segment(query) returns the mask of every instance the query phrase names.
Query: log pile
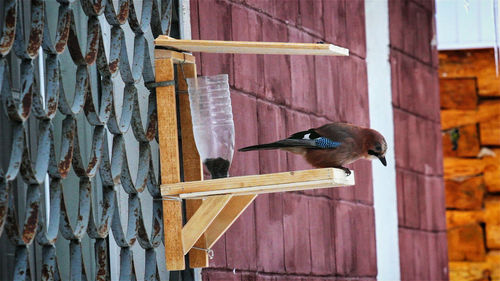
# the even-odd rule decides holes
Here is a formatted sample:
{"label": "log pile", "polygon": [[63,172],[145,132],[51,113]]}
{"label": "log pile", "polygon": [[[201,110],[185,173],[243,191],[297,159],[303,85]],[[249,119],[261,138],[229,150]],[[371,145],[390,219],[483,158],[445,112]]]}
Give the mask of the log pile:
{"label": "log pile", "polygon": [[496,74],[493,49],[483,49],[481,50],[441,51],[439,55],[439,63],[442,133],[446,198],[450,280],[500,280],[500,79]]}

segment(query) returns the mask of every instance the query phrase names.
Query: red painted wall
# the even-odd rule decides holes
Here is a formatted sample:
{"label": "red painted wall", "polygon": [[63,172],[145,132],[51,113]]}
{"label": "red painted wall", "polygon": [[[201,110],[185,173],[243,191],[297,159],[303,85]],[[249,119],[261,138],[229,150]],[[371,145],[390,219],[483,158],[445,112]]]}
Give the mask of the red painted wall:
{"label": "red painted wall", "polygon": [[437,71],[438,63],[435,45],[434,0],[389,0],[391,50],[390,59],[392,70],[392,85],[394,116],[398,207],[400,258],[402,280],[439,280],[448,279],[448,266],[444,196],[442,147],[440,125],[438,79]]}
{"label": "red painted wall", "polygon": [[[364,2],[357,0],[322,1],[274,0],[219,1],[191,0],[192,33],[194,39],[307,42],[325,41],[349,48],[352,55],[346,58],[302,56],[197,54],[198,73],[204,75],[229,73],[236,132],[236,147],[271,141],[286,137],[292,133],[332,121],[347,121],[369,127],[365,37]],[[356,174],[356,186],[342,188],[280,194],[260,195],[215,247],[215,257],[211,263],[212,268],[203,270],[203,280],[339,280],[345,277],[367,280],[374,279],[376,275],[375,235],[371,169],[370,162],[360,161],[352,166]],[[230,172],[235,175],[266,173],[312,168],[298,156],[275,151],[236,153]]]}

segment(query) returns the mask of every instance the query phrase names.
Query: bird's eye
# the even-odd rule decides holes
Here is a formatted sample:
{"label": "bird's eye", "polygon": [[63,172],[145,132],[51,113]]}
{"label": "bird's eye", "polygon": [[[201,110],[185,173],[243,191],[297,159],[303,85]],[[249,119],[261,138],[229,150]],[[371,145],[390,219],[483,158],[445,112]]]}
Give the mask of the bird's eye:
{"label": "bird's eye", "polygon": [[375,147],[375,151],[380,152],[382,149],[381,145],[379,144],[378,143]]}

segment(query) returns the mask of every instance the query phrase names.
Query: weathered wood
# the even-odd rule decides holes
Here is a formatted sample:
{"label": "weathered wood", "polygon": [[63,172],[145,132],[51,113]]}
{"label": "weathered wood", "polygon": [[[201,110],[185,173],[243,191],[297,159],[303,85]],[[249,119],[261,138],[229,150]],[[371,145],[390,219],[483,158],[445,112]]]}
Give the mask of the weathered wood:
{"label": "weathered wood", "polygon": [[[156,88],[157,98],[158,124],[161,176],[161,182],[166,184],[171,183],[176,183],[180,181],[180,171],[177,132],[177,116],[176,109],[175,90],[174,86],[167,86]],[[182,210],[181,201],[165,200],[163,204],[164,229],[165,239],[165,252],[167,267],[170,270],[181,270],[185,268],[184,255],[182,249]],[[157,58],[155,62],[156,82],[174,80],[174,64],[172,58]]]}
{"label": "weathered wood", "polygon": [[462,178],[460,177],[474,176],[483,173],[485,166],[485,162],[480,159],[474,159],[456,158],[444,157],[444,175],[445,179]]}
{"label": "weathered wood", "polygon": [[446,202],[446,208],[460,209],[464,210],[469,209],[481,209],[483,205],[483,201],[485,190],[484,182],[483,181],[483,177],[477,176],[479,177],[473,177],[463,181],[449,180],[445,180]]}
{"label": "weathered wood", "polygon": [[330,44],[304,43],[263,42],[237,41],[200,40],[179,40],[167,36],[161,35],[155,40],[155,45],[169,47],[191,52],[227,53],[250,54],[272,54],[295,55],[318,55],[341,56],[349,56],[349,50],[345,48],[340,47]]}
{"label": "weathered wood", "polygon": [[231,193],[234,194],[257,194],[267,192],[298,190],[318,187],[330,187],[354,185],[354,171],[348,177],[343,170],[332,168],[324,168],[322,169],[317,169],[269,174],[235,177],[220,179],[209,180],[198,182],[186,182],[174,184],[162,185],[161,188],[162,195],[179,195],[184,198],[206,196]]}
{"label": "weathered wood", "polygon": [[[179,63],[177,66],[177,80],[179,93],[178,97],[179,101],[179,105],[182,145],[182,152],[184,181],[198,181],[203,180],[203,172],[202,163],[196,147],[192,125],[192,121],[189,98],[187,91],[188,87],[185,79],[196,77],[196,64]],[[208,267],[208,256],[207,252],[193,249],[189,253],[189,266],[193,268]],[[189,220],[202,203],[202,200],[188,200],[186,203],[186,218]],[[200,248],[207,249],[206,237],[204,233],[194,246]]]}
{"label": "weathered wood", "polygon": [[496,196],[492,197],[490,197],[485,200],[485,208],[484,222],[486,222],[486,224],[495,225],[500,225],[500,197]]}
{"label": "weathered wood", "polygon": [[180,63],[194,64],[195,62],[195,58],[192,54],[188,53],[176,52],[176,51],[161,49],[155,49],[155,59],[172,59],[173,63],[175,63],[182,64]]}
{"label": "weathered wood", "polygon": [[478,132],[476,124],[472,124],[457,128],[458,132],[458,138],[456,141],[456,150],[452,149],[454,148],[453,138],[456,137],[456,132],[448,131],[442,133],[443,153],[445,157],[473,157],[477,156],[480,150],[480,145]]}
{"label": "weathered wood", "polygon": [[241,195],[239,196],[233,196],[229,202],[219,214],[209,227],[206,232],[207,242],[208,248],[211,248],[225,232],[254,200],[258,195]]}
{"label": "weathered wood", "polygon": [[484,179],[487,190],[491,192],[500,192],[500,149],[494,149],[496,156],[494,157],[488,156],[483,158],[484,163],[485,161]]}
{"label": "weathered wood", "polygon": [[485,222],[486,218],[486,214],[484,210],[464,211],[447,210],[446,213],[447,228],[449,229],[458,226],[465,225],[473,223],[477,224],[481,222]]}
{"label": "weathered wood", "polygon": [[485,281],[489,281],[491,276],[491,265],[487,262],[459,262],[449,261],[449,280],[464,280]]}
{"label": "weathered wood", "polygon": [[478,94],[481,96],[500,96],[500,78],[496,76],[495,62],[493,49],[475,49],[477,50],[459,51],[441,51],[439,54],[439,76],[449,78],[477,77]]}
{"label": "weathered wood", "polygon": [[195,213],[182,229],[182,246],[184,254],[187,254],[192,247],[195,243],[206,230],[228,202],[233,195],[222,195],[220,196],[213,196],[205,199]]}
{"label": "weathered wood", "polygon": [[441,110],[441,126],[443,130],[446,130],[466,125],[474,124],[478,122],[478,112],[475,110],[458,110],[451,109],[447,110]]}
{"label": "weathered wood", "polygon": [[481,144],[485,146],[492,145],[496,146],[500,145],[500,116],[496,116],[496,117],[491,119],[487,121],[480,122],[479,129],[480,127],[480,134]]}
{"label": "weathered wood", "polygon": [[444,78],[440,78],[439,80],[441,103],[441,108],[446,109],[474,110],[477,108],[478,100],[476,85],[476,78],[454,78],[450,79]]}
{"label": "weathered wood", "polygon": [[484,240],[484,235],[482,227],[478,224],[469,224],[466,225],[449,228],[447,232],[449,260],[452,261],[485,261],[486,255]]}
{"label": "weathered wood", "polygon": [[500,225],[489,224],[487,223],[485,228],[486,234],[486,244],[489,249],[500,249]]}

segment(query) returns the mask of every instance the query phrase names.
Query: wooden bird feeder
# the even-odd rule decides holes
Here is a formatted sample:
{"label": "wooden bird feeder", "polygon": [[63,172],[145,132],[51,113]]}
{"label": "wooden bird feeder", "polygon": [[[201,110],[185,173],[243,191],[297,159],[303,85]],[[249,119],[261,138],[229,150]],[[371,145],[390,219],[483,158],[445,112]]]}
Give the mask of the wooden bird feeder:
{"label": "wooden bird feeder", "polygon": [[[195,57],[187,52],[206,52],[260,54],[323,55],[347,56],[349,50],[329,44],[240,42],[193,40],[177,40],[163,35],[154,41],[157,46],[167,47],[171,50],[155,49],[155,66],[157,89],[158,126],[163,207],[166,264],[168,270],[181,270],[185,268],[185,255],[189,253],[190,268],[208,267],[208,251],[259,194],[354,185],[354,173],[348,176],[340,169],[329,168],[249,176],[233,177],[203,181],[203,173],[202,164],[196,148],[193,132],[189,101],[185,79],[196,77]],[[171,83],[161,83],[176,80],[179,93],[177,108],[175,86]],[[186,210],[185,225],[183,222],[182,205],[185,198]],[[182,155],[179,155],[178,128],[181,134]],[[185,181],[181,182],[180,174],[181,168],[181,162]],[[178,127],[177,115],[180,119]]]}

